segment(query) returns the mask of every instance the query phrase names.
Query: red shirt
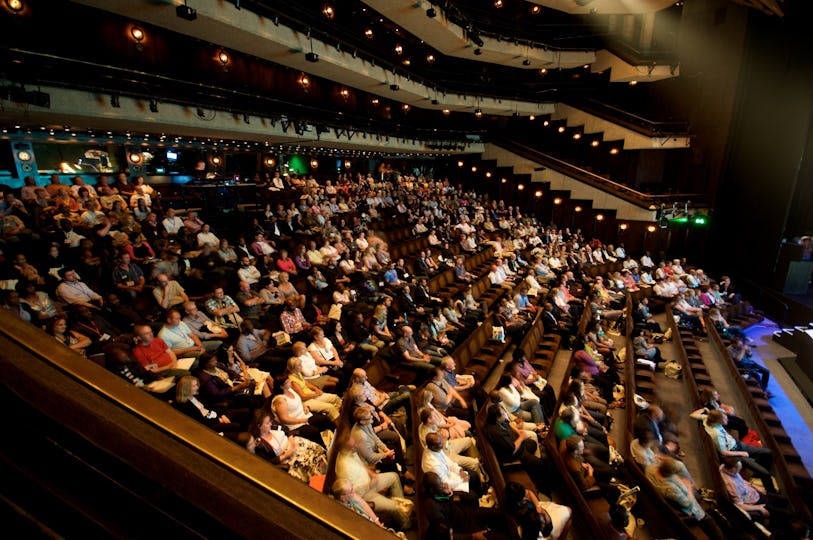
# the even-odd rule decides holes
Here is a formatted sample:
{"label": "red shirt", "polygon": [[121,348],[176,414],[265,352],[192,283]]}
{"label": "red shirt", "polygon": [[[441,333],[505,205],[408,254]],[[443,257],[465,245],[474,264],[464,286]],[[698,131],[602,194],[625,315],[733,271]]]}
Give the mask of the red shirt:
{"label": "red shirt", "polygon": [[289,257],[287,260],[278,259],[276,263],[277,268],[281,271],[287,272],[290,274],[296,273],[296,267],[293,260]]}
{"label": "red shirt", "polygon": [[167,352],[169,348],[167,344],[161,339],[156,337],[150,344],[146,346],[141,344],[136,345],[133,349],[133,355],[144,368],[154,363],[159,368],[165,367],[171,364],[173,360]]}

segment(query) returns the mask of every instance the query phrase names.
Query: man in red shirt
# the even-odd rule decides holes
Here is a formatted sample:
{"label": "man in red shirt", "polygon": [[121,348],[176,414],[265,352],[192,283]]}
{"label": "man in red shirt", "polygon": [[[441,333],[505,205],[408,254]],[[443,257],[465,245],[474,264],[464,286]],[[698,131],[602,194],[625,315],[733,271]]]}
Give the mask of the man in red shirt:
{"label": "man in red shirt", "polygon": [[162,339],[154,337],[153,331],[149,325],[135,325],[134,330],[136,338],[136,344],[133,349],[133,355],[140,364],[146,369],[162,376],[174,376],[179,377],[190,374],[188,370],[179,368],[176,355]]}

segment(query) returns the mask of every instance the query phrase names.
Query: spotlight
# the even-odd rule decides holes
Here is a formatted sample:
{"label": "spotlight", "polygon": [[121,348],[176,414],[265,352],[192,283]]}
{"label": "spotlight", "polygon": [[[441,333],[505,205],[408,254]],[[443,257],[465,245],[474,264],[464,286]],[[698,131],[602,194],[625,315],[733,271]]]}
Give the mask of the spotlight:
{"label": "spotlight", "polygon": [[250,119],[249,115],[244,113],[243,116],[243,121],[246,125],[250,124]]}
{"label": "spotlight", "polygon": [[307,62],[315,63],[319,61],[319,57],[317,53],[311,52],[309,52],[305,54],[305,58]]}
{"label": "spotlight", "polygon": [[437,12],[436,11],[433,7],[431,7],[426,10],[426,16],[430,18],[433,18],[437,16]]}
{"label": "spotlight", "polygon": [[156,99],[150,99],[149,104],[149,108],[150,112],[157,113],[158,111],[158,103]]}
{"label": "spotlight", "polygon": [[390,86],[390,90],[394,91],[398,91],[400,88],[398,84],[391,84]]}
{"label": "spotlight", "polygon": [[439,100],[435,99],[432,99],[431,101],[432,105],[437,105],[439,104]]}
{"label": "spotlight", "polygon": [[474,49],[473,53],[478,56],[482,54],[482,50],[479,48],[475,48],[477,49]]}
{"label": "spotlight", "polygon": [[110,98],[110,103],[111,107],[116,108],[120,108],[120,106],[119,95],[115,94],[112,94]]}
{"label": "spotlight", "polygon": [[199,107],[197,107],[196,112],[197,116],[202,119],[205,118],[205,112],[203,108]]}
{"label": "spotlight", "polygon": [[194,21],[196,19],[197,15],[196,9],[192,8],[188,6],[184,3],[183,5],[178,5],[176,8],[176,15],[180,18],[190,21]]}
{"label": "spotlight", "polygon": [[529,66],[531,65],[531,61],[527,58],[523,60],[522,64],[525,66]]}

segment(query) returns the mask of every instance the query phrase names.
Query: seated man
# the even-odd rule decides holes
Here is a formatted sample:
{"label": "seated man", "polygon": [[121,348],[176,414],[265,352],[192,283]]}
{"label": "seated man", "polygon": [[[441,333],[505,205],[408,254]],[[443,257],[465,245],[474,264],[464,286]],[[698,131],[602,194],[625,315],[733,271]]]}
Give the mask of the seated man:
{"label": "seated man", "polygon": [[171,279],[165,274],[158,274],[156,277],[157,286],[153,289],[153,296],[161,308],[167,309],[179,307],[190,300],[185,292],[183,287],[175,280]]}
{"label": "seated man", "polygon": [[729,434],[725,428],[728,422],[727,414],[719,410],[701,409],[690,414],[694,419],[703,420],[704,428],[722,458],[735,457],[739,458],[744,466],[755,473],[762,481],[763,485],[768,493],[777,493],[770,472],[773,460],[771,449],[751,446],[742,443]]}
{"label": "seated man", "polygon": [[475,475],[471,476],[446,453],[443,437],[437,433],[427,433],[425,441],[425,450],[422,455],[421,467],[424,473],[433,472],[439,476],[442,482],[446,484],[455,492],[470,494],[462,498],[469,500],[473,503],[478,499],[482,491],[479,476]]}
{"label": "seated man", "polygon": [[136,343],[133,349],[133,355],[140,364],[147,370],[165,377],[173,376],[180,377],[190,374],[188,370],[178,368],[177,358],[173,352],[162,339],[154,337],[153,332],[149,325],[143,324],[139,324],[134,327],[134,331]]}
{"label": "seated man", "polygon": [[93,309],[99,309],[103,304],[103,299],[99,294],[88,287],[84,282],[80,281],[75,270],[66,266],[59,270],[59,274],[62,279],[61,283],[57,286],[56,291],[57,296],[63,301],[68,304],[75,305],[83,305]]}
{"label": "seated man", "polygon": [[396,410],[402,406],[408,407],[410,392],[410,388],[402,387],[395,391],[389,393],[380,391],[373,386],[368,380],[366,371],[361,368],[355,368],[352,373],[350,384],[360,386],[364,393],[365,399],[384,412],[389,413]]}
{"label": "seated man", "polygon": [[434,369],[434,377],[426,384],[425,391],[432,393],[432,405],[444,414],[454,416],[465,419],[471,419],[471,412],[465,399],[446,381],[446,371],[440,367]]}
{"label": "seated man", "polygon": [[184,304],[183,309],[185,314],[183,321],[201,341],[216,340],[226,340],[229,336],[227,331],[209,318],[204,312],[200,311],[195,303],[190,301]]}
{"label": "seated man", "polygon": [[215,287],[211,298],[206,301],[205,307],[216,323],[220,326],[227,329],[238,329],[243,320],[239,314],[240,308],[234,300],[230,296],[226,295],[222,287]]}
{"label": "seated man", "polygon": [[394,345],[393,350],[394,357],[408,366],[419,370],[427,374],[434,369],[434,363],[440,364],[441,357],[434,358],[429,354],[424,352],[419,349],[413,337],[413,332],[412,328],[408,326],[404,326],[401,331],[402,335]]}
{"label": "seated man", "polygon": [[222,341],[211,340],[204,343],[200,339],[192,330],[188,325],[181,320],[180,312],[175,309],[171,309],[167,312],[166,321],[159,333],[158,337],[166,343],[177,357],[200,357],[204,352],[213,353],[222,345]]}
{"label": "seated man", "polygon": [[751,349],[741,337],[735,337],[727,350],[738,369],[745,371],[757,378],[761,388],[765,391],[766,397],[773,397],[767,390],[767,387],[770,380],[770,371],[763,366],[755,362],[752,358],[753,353]]}
{"label": "seated man", "polygon": [[485,437],[494,450],[497,459],[501,464],[520,460],[538,491],[550,495],[553,486],[548,481],[550,477],[546,463],[534,454],[538,451],[537,444],[530,440],[526,431],[518,429],[509,419],[508,414],[500,404],[490,404],[487,411],[487,424],[485,428]]}
{"label": "seated man", "polygon": [[[403,529],[407,527],[409,522],[409,517],[403,513],[398,505],[391,497],[397,497],[402,498],[404,494],[402,486],[397,473],[391,472],[373,474],[357,453],[355,440],[349,436],[337,442],[340,449],[336,459],[336,478],[349,480],[356,492],[366,501],[374,504],[376,514],[388,524],[398,529]],[[388,492],[390,497],[385,496],[382,492]]]}
{"label": "seated man", "polygon": [[773,494],[768,494],[764,487],[756,486],[744,479],[741,475],[742,463],[737,457],[726,457],[720,467],[720,472],[726,489],[733,503],[739,508],[751,516],[755,520],[765,524],[771,519],[772,530],[778,528],[779,523],[787,522],[790,516],[787,512],[787,500],[780,496]]}

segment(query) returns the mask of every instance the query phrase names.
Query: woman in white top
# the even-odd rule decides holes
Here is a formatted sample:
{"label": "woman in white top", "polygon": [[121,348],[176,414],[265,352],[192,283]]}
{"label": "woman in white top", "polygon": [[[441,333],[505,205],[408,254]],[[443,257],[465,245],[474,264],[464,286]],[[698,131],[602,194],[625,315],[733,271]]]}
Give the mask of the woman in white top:
{"label": "woman in white top", "polygon": [[317,364],[316,359],[310,352],[304,342],[299,341],[294,343],[292,347],[293,356],[299,359],[301,363],[301,373],[306,380],[320,389],[331,387],[335,387],[340,380],[327,374],[328,368]]}
{"label": "woman in white top", "polygon": [[285,378],[281,384],[281,392],[274,397],[271,402],[272,409],[276,420],[287,428],[291,434],[302,437],[324,446],[324,442],[321,436],[321,431],[330,430],[335,428],[329,417],[322,413],[314,413],[303,403],[301,398],[291,387],[291,379]]}
{"label": "woman in white top", "polygon": [[274,425],[271,417],[267,412],[259,411],[256,417],[251,431],[252,437],[246,446],[249,451],[275,464],[287,469],[290,475],[307,483],[313,477],[324,473],[327,463],[325,448],[309,440],[292,435],[281,424]]}

